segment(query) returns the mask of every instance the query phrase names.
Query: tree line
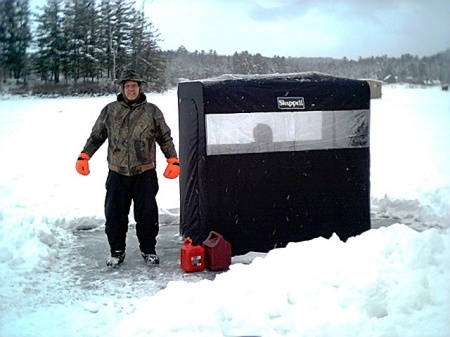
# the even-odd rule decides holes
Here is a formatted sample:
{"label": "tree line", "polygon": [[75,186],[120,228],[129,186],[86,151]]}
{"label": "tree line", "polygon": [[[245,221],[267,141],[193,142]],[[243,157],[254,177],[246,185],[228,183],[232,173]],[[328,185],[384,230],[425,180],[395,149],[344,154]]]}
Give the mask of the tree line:
{"label": "tree line", "polygon": [[268,57],[243,51],[229,56],[219,55],[214,50],[189,52],[183,45],[176,50],[162,51],[159,45],[159,34],[142,9],[137,9],[135,0],[50,0],[36,13],[31,13],[29,0],[0,0],[0,78],[3,84],[15,81],[15,93],[111,93],[116,91],[114,81],[123,69],[132,67],[138,70],[149,83],[151,90],[162,91],[174,86],[182,79],[199,79],[215,77],[225,74],[244,74],[291,73],[309,71],[317,71],[350,78],[371,78],[391,82],[423,84],[434,83],[448,83],[450,79],[450,49],[429,57],[420,57],[406,54],[398,58],[381,56],[351,60],[347,59],[290,57],[278,56]]}
{"label": "tree line", "polygon": [[71,1],[57,0],[48,0],[36,15],[30,12],[29,0],[10,1],[1,0],[0,5],[0,53],[1,75],[4,83],[9,79],[13,79],[18,83],[26,85],[29,79],[37,80],[42,83],[57,86],[69,85],[77,87],[81,82],[85,88],[87,83],[108,84],[117,77],[124,68],[134,68],[144,75],[146,80],[155,87],[160,87],[163,80],[165,66],[164,57],[158,45],[158,34],[152,23],[146,18],[143,9],[135,9],[135,1],[109,0],[75,0]]}
{"label": "tree line", "polygon": [[431,56],[421,57],[405,54],[398,58],[383,56],[360,58],[356,60],[313,57],[287,57],[281,56],[265,57],[260,54],[251,54],[246,51],[229,56],[220,56],[214,51],[188,52],[185,47],[181,47],[176,51],[168,51],[164,52],[167,62],[165,79],[172,85],[176,85],[180,79],[201,79],[215,77],[225,74],[247,74],[292,73],[314,71],[355,79],[375,79],[390,83],[432,84],[449,83],[450,79],[450,49]]}

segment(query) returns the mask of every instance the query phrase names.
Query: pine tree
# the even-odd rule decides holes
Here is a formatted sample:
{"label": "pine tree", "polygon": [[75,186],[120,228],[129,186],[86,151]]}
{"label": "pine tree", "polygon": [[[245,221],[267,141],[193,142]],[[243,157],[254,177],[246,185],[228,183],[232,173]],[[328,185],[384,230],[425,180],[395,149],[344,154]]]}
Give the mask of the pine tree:
{"label": "pine tree", "polygon": [[84,46],[82,71],[84,80],[89,77],[93,80],[98,78],[100,70],[100,57],[103,51],[99,47],[99,29],[98,27],[99,17],[97,8],[95,4],[95,0],[84,0],[84,4],[82,21],[84,22],[85,32],[85,41]]}
{"label": "pine tree", "polygon": [[94,78],[97,76],[98,66],[100,62],[98,58],[99,53],[97,47],[97,24],[98,19],[97,12],[94,0],[74,0],[66,3],[64,14],[63,29],[67,47],[67,57],[63,68],[66,78],[70,76],[77,85],[78,79],[83,78],[84,81],[87,77]]}
{"label": "pine tree", "polygon": [[1,54],[0,58],[4,74],[3,74],[5,81],[7,76],[12,77],[19,83],[19,79],[25,76],[27,72],[27,55],[26,53],[31,41],[29,0],[22,1],[4,1],[0,2],[0,50]]}
{"label": "pine tree", "polygon": [[140,11],[134,10],[131,22],[131,48],[129,52],[131,57],[130,66],[135,69],[144,76],[149,85],[157,89],[165,88],[165,81],[164,76],[166,61],[158,45],[158,37],[159,35],[150,22],[146,18],[142,8]]}
{"label": "pine tree", "polygon": [[131,40],[132,24],[130,20],[133,16],[132,9],[136,1],[106,0],[102,0],[100,7],[100,15],[101,19],[99,23],[101,31],[102,48],[106,49],[105,58],[106,58],[107,76],[112,79],[117,78],[123,68],[128,66],[130,58],[127,54],[131,45],[130,38]]}
{"label": "pine tree", "polygon": [[37,21],[39,25],[37,29],[37,39],[39,48],[37,69],[40,74],[42,79],[46,81],[52,78],[56,85],[60,80],[60,74],[62,67],[62,63],[65,65],[67,53],[67,42],[65,38],[63,29],[62,8],[63,0],[48,0],[47,4],[44,8],[44,13],[38,16]]}

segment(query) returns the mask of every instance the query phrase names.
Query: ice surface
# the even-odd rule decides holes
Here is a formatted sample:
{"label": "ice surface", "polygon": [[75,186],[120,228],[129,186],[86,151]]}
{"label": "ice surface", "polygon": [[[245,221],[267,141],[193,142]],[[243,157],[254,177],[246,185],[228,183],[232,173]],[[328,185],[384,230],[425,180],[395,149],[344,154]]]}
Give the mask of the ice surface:
{"label": "ice surface", "polygon": [[[75,161],[101,108],[114,97],[52,99],[12,98],[0,101],[0,148],[2,155],[0,194],[0,337],[36,336],[347,336],[450,336],[450,158],[448,128],[450,124],[450,95],[437,88],[425,88],[383,87],[383,98],[371,102],[371,180],[373,224],[378,227],[343,243],[336,237],[292,244],[265,254],[252,253],[234,258],[230,271],[214,274],[208,272],[185,274],[178,267],[177,253],[181,242],[175,230],[179,217],[178,179],[170,180],[161,177],[166,163],[160,152],[158,160],[160,218],[171,225],[161,230],[162,264],[151,271],[146,267],[133,243],[132,213],[126,264],[116,271],[106,270],[107,245],[103,230],[104,181],[107,173],[106,154],[104,147],[90,160],[91,174],[85,178],[75,172]],[[176,90],[162,95],[147,96],[162,109],[178,143]]]}

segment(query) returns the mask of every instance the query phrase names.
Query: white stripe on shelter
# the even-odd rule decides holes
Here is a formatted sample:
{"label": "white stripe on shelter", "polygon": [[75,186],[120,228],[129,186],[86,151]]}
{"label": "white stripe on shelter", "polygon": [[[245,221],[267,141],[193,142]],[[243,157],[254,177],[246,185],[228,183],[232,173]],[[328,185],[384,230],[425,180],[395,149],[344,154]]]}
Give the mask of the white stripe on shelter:
{"label": "white stripe on shelter", "polygon": [[256,153],[315,150],[360,147],[369,147],[369,120],[370,114],[369,110],[345,110],[343,111],[309,111],[269,112],[236,113],[222,114],[206,114],[206,135],[207,155],[218,155],[244,153]]}

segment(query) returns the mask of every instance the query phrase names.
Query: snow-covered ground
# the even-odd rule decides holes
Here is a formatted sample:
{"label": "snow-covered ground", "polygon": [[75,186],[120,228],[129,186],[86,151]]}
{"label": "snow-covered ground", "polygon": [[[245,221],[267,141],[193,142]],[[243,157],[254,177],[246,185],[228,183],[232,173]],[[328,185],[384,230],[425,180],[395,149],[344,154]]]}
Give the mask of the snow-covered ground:
{"label": "snow-covered ground", "polygon": [[[181,277],[173,277],[164,290],[157,287],[150,273],[140,276],[105,272],[100,282],[92,278],[77,279],[79,256],[73,255],[73,247],[79,245],[73,229],[82,224],[103,224],[104,182],[107,174],[105,145],[90,161],[91,174],[85,178],[75,172],[75,161],[101,108],[115,97],[47,99],[5,97],[0,102],[0,146],[2,161],[0,168],[0,337],[40,336],[346,336],[450,336],[450,169],[450,94],[437,88],[383,87],[383,99],[372,100],[371,119],[371,172],[372,218],[390,219],[398,224],[369,231],[344,243],[336,237],[292,244],[265,254],[252,254],[234,258],[230,270],[219,275],[213,281],[194,277],[186,281]],[[164,161],[160,153],[159,173],[160,189],[158,200],[164,222],[178,222],[179,197],[178,180],[163,179]],[[160,95],[147,96],[162,109],[178,143],[178,123],[176,90]],[[103,267],[106,255],[97,257]]]}

